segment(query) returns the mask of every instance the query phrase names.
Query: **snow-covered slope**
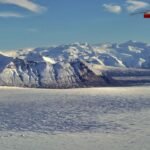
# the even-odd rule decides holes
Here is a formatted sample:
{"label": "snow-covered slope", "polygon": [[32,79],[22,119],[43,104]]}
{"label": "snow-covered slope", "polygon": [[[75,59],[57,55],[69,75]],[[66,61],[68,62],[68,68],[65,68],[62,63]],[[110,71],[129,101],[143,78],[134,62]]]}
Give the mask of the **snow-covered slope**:
{"label": "snow-covered slope", "polygon": [[38,57],[42,56],[46,57],[50,59],[54,62],[66,61],[68,62],[76,59],[80,59],[84,60],[93,64],[94,63],[106,66],[124,67],[133,68],[150,68],[150,45],[146,43],[131,41],[127,41],[127,42],[119,44],[114,44],[108,43],[96,45],[90,45],[86,43],[77,43],[65,45],[62,45],[53,47],[45,48],[25,49],[18,51],[18,57],[22,59],[32,59],[35,61],[41,59]]}
{"label": "snow-covered slope", "polygon": [[[99,55],[101,52],[101,48],[103,50],[102,54],[104,54],[116,58],[117,61],[119,61],[120,66],[124,66],[128,68],[150,68],[150,45],[146,43],[139,42],[133,41],[129,41],[124,43],[118,44],[107,44],[96,46],[95,47]],[[112,62],[109,66],[115,66]],[[106,59],[106,56],[104,60],[106,61],[108,57]]]}
{"label": "snow-covered slope", "polygon": [[[132,41],[129,41],[124,43],[118,44],[113,44],[109,43],[94,45],[90,45],[86,43],[74,43],[72,44],[48,47],[24,49],[17,51],[12,57],[12,53],[0,53],[0,85],[16,86],[35,87],[58,88],[82,87],[87,86],[101,86],[114,84],[113,77],[115,70],[119,70],[119,74],[123,75],[125,74],[121,72],[126,72],[126,76],[128,75],[130,76],[131,71],[126,71],[132,68],[132,74],[135,72],[134,76],[138,75],[141,69],[148,69],[148,73],[143,70],[142,75],[149,76],[150,64],[150,45],[145,43]],[[112,67],[117,69],[111,69],[109,70],[103,68],[110,68]],[[140,69],[139,71],[134,71],[136,69]]]}

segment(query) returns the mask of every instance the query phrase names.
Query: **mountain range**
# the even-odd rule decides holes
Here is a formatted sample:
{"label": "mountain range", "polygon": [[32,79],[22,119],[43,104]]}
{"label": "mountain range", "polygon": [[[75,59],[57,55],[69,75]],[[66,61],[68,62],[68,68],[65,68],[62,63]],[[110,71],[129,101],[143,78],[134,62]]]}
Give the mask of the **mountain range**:
{"label": "mountain range", "polygon": [[12,86],[27,87],[50,88],[63,88],[86,87],[111,86],[121,86],[142,84],[146,84],[150,83],[150,44],[145,43],[141,42],[132,41],[128,41],[123,43],[108,43],[91,45],[87,43],[76,43],[56,46],[22,49],[14,51],[0,51],[0,86]]}

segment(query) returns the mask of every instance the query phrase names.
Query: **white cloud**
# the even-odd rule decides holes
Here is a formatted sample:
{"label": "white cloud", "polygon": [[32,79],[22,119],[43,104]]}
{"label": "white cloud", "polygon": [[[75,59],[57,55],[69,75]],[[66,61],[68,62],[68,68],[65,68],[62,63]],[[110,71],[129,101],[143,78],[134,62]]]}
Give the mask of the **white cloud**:
{"label": "white cloud", "polygon": [[122,9],[122,7],[118,5],[110,4],[103,4],[103,6],[105,9],[106,10],[112,13],[116,13],[117,14],[121,13]]}
{"label": "white cloud", "polygon": [[30,0],[0,0],[1,5],[2,4],[6,4],[15,5],[19,7],[21,7],[30,11],[37,13],[43,12],[44,9],[45,11],[45,7],[39,5],[35,3]]}
{"label": "white cloud", "polygon": [[145,8],[149,6],[150,6],[150,4],[146,2],[137,0],[129,0],[125,1],[127,2],[127,9],[129,12],[133,12],[139,9]]}
{"label": "white cloud", "polygon": [[17,18],[21,18],[25,16],[20,15],[22,14],[11,12],[0,12],[0,17],[3,18],[11,18],[9,17]]}

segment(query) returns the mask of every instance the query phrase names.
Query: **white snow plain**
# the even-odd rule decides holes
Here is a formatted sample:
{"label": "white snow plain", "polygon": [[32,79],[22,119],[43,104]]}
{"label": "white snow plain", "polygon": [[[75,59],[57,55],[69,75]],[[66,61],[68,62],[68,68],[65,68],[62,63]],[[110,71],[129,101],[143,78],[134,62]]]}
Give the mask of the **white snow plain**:
{"label": "white snow plain", "polygon": [[0,150],[92,150],[150,150],[150,86],[142,86],[140,87],[122,87],[100,88],[55,90],[45,89],[34,89],[12,88],[0,87]]}

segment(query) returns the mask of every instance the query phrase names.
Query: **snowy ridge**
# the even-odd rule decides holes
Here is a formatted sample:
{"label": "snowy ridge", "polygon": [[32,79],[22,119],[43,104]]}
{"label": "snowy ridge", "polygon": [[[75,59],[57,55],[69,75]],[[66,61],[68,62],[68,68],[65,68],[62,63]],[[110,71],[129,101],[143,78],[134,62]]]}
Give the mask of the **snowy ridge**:
{"label": "snowy ridge", "polygon": [[[7,86],[37,87],[50,88],[67,88],[76,87],[99,86],[105,86],[118,84],[120,86],[120,82],[114,82],[114,74],[124,77],[124,75],[129,77],[134,75],[135,77],[139,74],[142,76],[146,76],[146,80],[150,74],[150,45],[145,43],[132,41],[129,41],[124,43],[118,44],[114,44],[108,43],[96,45],[90,45],[87,43],[76,43],[65,45],[56,46],[45,48],[46,47],[40,48],[23,49],[15,52],[15,56],[10,53],[0,53],[0,85]],[[150,83],[150,80],[145,81]],[[128,71],[131,69],[132,67],[132,71]],[[118,74],[114,72],[119,72]],[[112,68],[114,69],[107,69]]]}

